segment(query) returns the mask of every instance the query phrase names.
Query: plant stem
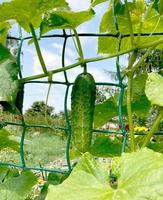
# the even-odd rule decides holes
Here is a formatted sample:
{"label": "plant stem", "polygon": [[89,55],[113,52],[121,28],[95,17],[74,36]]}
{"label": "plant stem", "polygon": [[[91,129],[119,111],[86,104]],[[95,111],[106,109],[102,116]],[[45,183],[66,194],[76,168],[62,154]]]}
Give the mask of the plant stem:
{"label": "plant stem", "polygon": [[143,24],[143,21],[141,20],[139,29],[138,34],[138,36],[136,42],[138,45],[140,43],[141,33],[142,28]]}
{"label": "plant stem", "polygon": [[81,44],[80,39],[76,30],[77,29],[73,29],[75,36],[77,44],[78,50],[79,55],[82,60],[84,59],[83,51],[82,48]]}
{"label": "plant stem", "polygon": [[71,30],[70,32],[72,36],[73,41],[76,49],[79,55],[79,51],[74,37],[75,35],[76,34],[72,34]]}
{"label": "plant stem", "polygon": [[133,47],[134,45],[134,37],[132,23],[130,14],[128,6],[128,4],[127,0],[123,1],[125,2],[126,9],[126,13],[127,15],[129,28],[130,32],[131,44]]}
{"label": "plant stem", "polygon": [[132,81],[133,77],[131,74],[129,77],[128,75],[128,79],[127,94],[127,100],[126,98],[127,109],[128,119],[129,129],[131,141],[131,150],[134,151],[135,151],[135,143],[134,130],[133,126],[132,111],[131,105],[132,87]]}
{"label": "plant stem", "polygon": [[[70,65],[56,69],[57,70],[49,70],[48,73],[50,73],[54,74],[68,70],[76,67],[84,63],[94,62],[103,60],[116,57],[122,55],[129,53],[135,50],[135,48],[131,48],[131,49],[123,51],[113,54],[109,55],[105,55],[92,58],[85,59],[82,61],[77,62],[71,65]],[[46,77],[49,75],[44,73],[42,74],[40,74],[19,79],[20,84],[21,83],[37,79]],[[147,48],[153,46],[155,46],[159,44],[163,43],[163,39],[159,39],[159,40],[149,43],[145,46],[146,45],[139,46],[136,48],[137,50]]]}
{"label": "plant stem", "polygon": [[133,65],[137,57],[137,51],[134,51],[131,56],[129,60],[128,69],[129,71],[127,75],[128,76],[127,93],[127,97],[126,101],[127,105],[127,109],[128,119],[129,129],[131,141],[131,150],[134,151],[135,151],[135,143],[134,130],[133,126],[132,111],[131,103],[132,99],[132,88],[133,76],[134,74],[132,70]]}
{"label": "plant stem", "polygon": [[52,82],[50,82],[48,88],[47,94],[45,102],[45,114],[44,112],[45,118],[45,122],[48,126],[47,112],[48,105],[48,101],[49,97],[52,84]]}
{"label": "plant stem", "polygon": [[150,140],[154,134],[157,130],[161,121],[163,118],[163,108],[161,108],[160,112],[157,117],[152,126],[145,139],[144,144],[143,142],[142,148],[148,146],[150,142]]}
{"label": "plant stem", "polygon": [[76,30],[77,29],[73,29],[77,44],[78,52],[80,59],[81,62],[83,62],[82,65],[84,68],[84,72],[85,74],[87,70],[86,63],[82,61],[84,61],[84,56],[81,44],[80,39]]}
{"label": "plant stem", "polygon": [[44,73],[44,74],[48,74],[48,72],[43,58],[39,44],[37,39],[33,25],[30,23],[29,26],[31,31],[35,46],[37,53],[41,66]]}

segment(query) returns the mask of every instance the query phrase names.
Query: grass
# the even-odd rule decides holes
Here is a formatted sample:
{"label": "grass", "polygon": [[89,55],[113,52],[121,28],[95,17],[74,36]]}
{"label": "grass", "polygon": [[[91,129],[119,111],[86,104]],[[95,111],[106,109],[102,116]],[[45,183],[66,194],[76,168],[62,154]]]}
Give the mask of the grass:
{"label": "grass", "polygon": [[[59,158],[63,158],[65,155],[66,143],[66,139],[67,138],[63,137],[63,134],[60,130],[60,136],[57,136],[54,131],[51,131],[47,129],[44,129],[40,131],[36,129],[28,129],[26,133],[24,148],[24,151],[25,161],[27,165],[32,167],[41,165],[43,166],[48,164],[49,163],[54,161]],[[0,161],[3,162],[9,162],[17,164],[20,164],[20,154],[8,148],[0,151]],[[21,136],[21,132],[22,132],[21,128],[13,126],[7,126],[6,128],[11,134],[11,139],[15,140],[19,142],[20,142]]]}
{"label": "grass", "polygon": [[66,141],[57,136],[48,135],[44,134],[39,135],[41,136],[35,136],[29,140],[30,142],[29,144],[25,145],[25,157],[27,162],[26,163],[31,166],[36,165],[38,166],[38,164],[45,165],[48,163],[53,161],[58,158],[64,157],[65,153],[65,151]]}
{"label": "grass", "polygon": [[[41,165],[43,166],[56,160],[57,159],[65,156],[66,142],[65,132],[58,130],[54,130],[43,128],[28,128],[25,135],[25,140],[24,151],[25,161],[27,165],[32,167]],[[0,161],[3,162],[10,162],[18,164],[20,164],[20,154],[8,148],[9,149],[4,149],[0,151]],[[10,113],[8,112],[4,112],[0,108],[0,121],[4,121],[21,123],[21,120],[19,115]],[[22,128],[18,126],[13,126],[9,125],[5,127],[11,134],[11,139],[16,140],[18,143],[21,140]],[[42,115],[38,115],[36,116],[25,116],[25,119],[26,123],[31,124],[37,124],[41,125],[42,124],[46,125],[45,117]],[[65,125],[65,121],[64,116],[61,115],[61,116],[53,118],[48,117],[48,123],[51,125],[63,126]]]}
{"label": "grass", "polygon": [[[25,140],[24,150],[25,160],[27,165],[30,166],[39,166],[40,164],[43,166],[49,163],[50,162],[52,162],[59,158],[64,157],[65,153],[66,140],[64,138],[64,140],[57,136],[51,136],[44,134],[46,135],[35,136],[32,138]],[[2,151],[0,151],[0,160],[6,162],[10,162],[18,164],[20,164],[20,157],[19,153],[9,149],[5,149]]]}

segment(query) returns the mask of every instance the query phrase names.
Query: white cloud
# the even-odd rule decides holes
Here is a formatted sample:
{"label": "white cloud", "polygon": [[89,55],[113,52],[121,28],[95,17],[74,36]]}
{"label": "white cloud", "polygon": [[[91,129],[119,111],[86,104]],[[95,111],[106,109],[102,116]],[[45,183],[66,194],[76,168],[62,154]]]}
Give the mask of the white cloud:
{"label": "white cloud", "polygon": [[[69,60],[73,61],[74,60],[76,55],[73,50],[69,47],[66,47],[66,56],[68,59]],[[63,44],[55,43],[53,43],[52,46],[55,48],[57,48],[55,49],[61,53],[63,46]]]}
{"label": "white cloud", "polygon": [[68,2],[70,7],[71,7],[72,10],[76,11],[88,9],[90,5],[90,1],[88,0],[67,0],[67,2]]}
{"label": "white cloud", "polygon": [[9,2],[12,0],[0,0],[0,3]]}
{"label": "white cloud", "polygon": [[88,70],[93,76],[94,77],[96,82],[108,82],[109,81],[109,77],[107,73],[104,73],[106,72],[102,69],[99,69],[96,68]]}
{"label": "white cloud", "polygon": [[[56,43],[54,43],[50,46],[54,47],[53,52],[52,50],[48,50],[44,48],[42,48],[42,54],[45,61],[46,66],[48,70],[51,70],[56,69],[62,66],[61,56],[62,48],[62,44]],[[37,55],[36,54],[35,50],[31,49],[28,49],[28,52],[32,54],[33,65],[32,68],[33,75],[39,74],[43,72]],[[67,47],[66,49],[66,53],[65,64],[68,65],[73,64],[71,63],[75,62],[75,55],[76,55],[71,48]],[[59,74],[54,74],[55,80],[63,80],[63,73],[57,73]]]}

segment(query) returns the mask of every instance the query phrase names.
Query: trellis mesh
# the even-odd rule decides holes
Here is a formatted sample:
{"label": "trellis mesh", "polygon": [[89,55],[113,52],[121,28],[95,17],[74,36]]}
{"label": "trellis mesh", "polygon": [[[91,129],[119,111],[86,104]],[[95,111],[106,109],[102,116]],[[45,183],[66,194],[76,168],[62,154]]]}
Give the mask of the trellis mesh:
{"label": "trellis mesh", "polygon": [[[27,163],[25,159],[24,150],[24,146],[26,135],[27,130],[30,128],[34,128],[53,129],[58,129],[63,131],[67,134],[66,155],[68,170],[71,171],[71,164],[69,156],[69,152],[71,140],[71,127],[67,105],[68,97],[70,90],[70,86],[72,86],[74,82],[70,82],[66,71],[63,70],[64,76],[65,81],[63,82],[50,80],[46,81],[33,80],[22,83],[22,85],[28,84],[30,83],[35,84],[39,83],[53,85],[59,84],[60,85],[66,85],[66,90],[64,100],[64,108],[66,123],[65,127],[61,127],[50,125],[45,125],[27,124],[23,117],[22,116],[21,122],[7,122],[1,121],[1,124],[3,127],[7,125],[17,126],[22,127],[22,131],[20,145],[20,153],[21,163],[20,165],[12,163],[13,162],[0,162],[0,165],[4,165],[18,167],[25,169],[41,170],[44,171],[62,172],[64,170],[58,169],[53,169],[42,167],[30,167]],[[119,122],[121,126],[121,130],[120,132],[116,132],[107,130],[104,130],[94,129],[94,133],[122,134],[123,136],[122,148],[122,152],[124,151],[126,140],[127,135],[125,129],[123,121],[122,112],[122,103],[124,90],[125,86],[122,81],[122,78],[120,72],[119,58],[118,57],[116,63],[117,71],[118,83],[106,82],[96,82],[96,85],[109,86],[113,86],[119,88]],[[75,36],[72,34],[67,35],[65,31],[63,31],[63,34],[48,35],[41,37],[43,38],[60,37],[64,38],[62,53],[62,66],[64,70],[65,64],[65,58],[66,46],[68,39],[69,38]],[[24,41],[30,39],[31,37],[22,38],[20,35],[20,38],[10,37],[10,39],[15,39],[19,41],[19,44],[17,60],[18,65],[21,66],[21,56],[22,46]],[[97,34],[93,34],[86,33],[82,34],[79,34],[79,36],[83,37],[87,36],[91,37],[92,36],[97,36],[95,37],[101,36],[103,35]],[[19,78],[23,78],[21,73]]]}
{"label": "trellis mesh", "polygon": [[[68,97],[70,90],[70,88],[73,84],[73,82],[70,82],[67,74],[67,70],[75,67],[82,64],[81,63],[69,65],[68,67],[65,67],[65,59],[66,45],[69,38],[74,37],[74,34],[67,34],[64,29],[62,34],[57,34],[42,36],[42,39],[57,37],[64,38],[62,53],[62,69],[58,69],[50,71],[48,75],[64,72],[64,82],[57,81],[53,81],[51,77],[48,81],[30,80],[26,81],[23,78],[21,72],[19,75],[21,79],[22,88],[26,84],[35,84],[39,83],[53,85],[57,84],[66,86],[66,90],[64,98],[64,111],[65,115],[66,123],[63,127],[44,124],[38,124],[40,125],[33,124],[29,124],[25,121],[23,117],[21,118],[20,122],[7,122],[3,120],[0,123],[1,127],[4,127],[8,125],[21,127],[22,130],[20,144],[20,154],[21,164],[16,164],[12,162],[0,162],[0,165],[3,165],[17,167],[24,169],[28,169],[44,171],[55,172],[65,172],[61,169],[54,169],[46,168],[41,166],[37,167],[29,166],[25,159],[24,151],[24,147],[26,135],[27,130],[31,128],[38,128],[54,130],[61,130],[65,132],[67,136],[67,142],[66,140],[65,150],[67,166],[67,170],[70,172],[72,168],[71,164],[69,151],[71,142],[71,124],[67,105],[68,101]],[[94,133],[118,134],[122,135],[122,152],[124,152],[127,138],[127,133],[125,129],[125,126],[123,118],[122,108],[124,91],[126,86],[123,82],[123,78],[121,75],[119,59],[119,55],[116,59],[116,71],[118,83],[108,82],[96,82],[96,85],[111,86],[118,88],[119,92],[119,98],[118,102],[119,108],[119,123],[122,131],[116,131],[96,129],[93,130]],[[121,40],[124,36],[118,34],[119,31],[117,22],[115,17],[115,26],[118,33],[114,35],[110,34],[98,34],[88,33],[78,34],[79,37],[114,37],[119,38],[119,50],[120,52]],[[21,34],[19,38],[11,37],[10,39],[18,40],[19,44],[17,60],[19,67],[21,66],[21,54],[23,42],[32,38],[33,37],[27,37],[23,38]],[[48,76],[45,74],[43,74],[42,77],[37,77],[37,75],[33,77],[33,79],[42,78]],[[89,60],[85,60],[85,63],[90,62]]]}

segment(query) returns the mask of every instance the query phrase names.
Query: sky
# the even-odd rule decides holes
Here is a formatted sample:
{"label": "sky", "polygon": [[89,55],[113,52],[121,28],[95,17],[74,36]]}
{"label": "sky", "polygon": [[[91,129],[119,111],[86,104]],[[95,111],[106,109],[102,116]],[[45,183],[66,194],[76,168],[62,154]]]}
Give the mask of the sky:
{"label": "sky", "polygon": [[[63,43],[63,39],[59,38],[43,39],[39,42],[41,49],[46,65],[49,70],[56,69],[61,67],[61,55]],[[42,73],[42,70],[33,44],[28,45],[28,41],[23,42],[21,61],[23,76],[24,77]],[[91,63],[88,64],[88,70],[94,77],[96,81],[101,82],[109,82],[113,81],[109,75],[106,71],[115,72],[115,59],[110,59],[108,60]],[[23,107],[24,112],[31,106],[34,101],[45,101],[48,89],[48,85],[42,84],[25,84],[24,109]],[[98,33],[101,18],[107,9],[108,2],[99,5],[95,7],[96,14],[94,18],[87,22],[80,25],[77,29],[78,33]],[[51,89],[50,94],[48,101],[48,105],[55,107],[55,112],[57,113],[63,110],[64,106],[64,96],[66,87],[62,85],[53,85]],[[97,38],[84,37],[80,37],[85,58],[89,58],[97,56]],[[67,65],[75,63],[78,56],[73,43],[73,39],[69,38],[67,43],[66,50],[66,55],[65,64]],[[70,6],[73,11],[78,11],[85,10],[89,8],[89,0],[67,0]],[[74,81],[78,74],[82,72],[82,67],[78,67],[71,70],[67,71],[69,82]],[[62,73],[54,74],[53,79],[55,81],[64,81],[63,71]],[[10,32],[14,36],[18,36],[18,27],[19,26],[15,25]],[[70,90],[68,101],[68,107],[70,110],[71,100],[71,92]],[[62,31],[54,31],[51,33],[62,33]],[[26,36],[28,34],[23,31],[23,36]],[[4,0],[0,0],[0,3],[5,1]],[[66,30],[67,34],[71,31]],[[121,61],[125,63],[125,59]]]}

